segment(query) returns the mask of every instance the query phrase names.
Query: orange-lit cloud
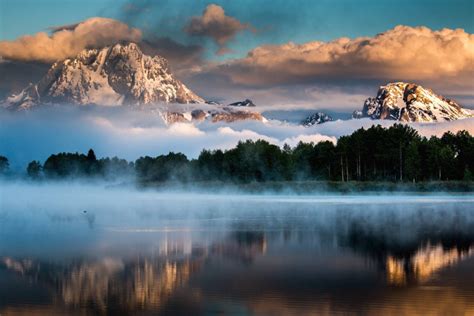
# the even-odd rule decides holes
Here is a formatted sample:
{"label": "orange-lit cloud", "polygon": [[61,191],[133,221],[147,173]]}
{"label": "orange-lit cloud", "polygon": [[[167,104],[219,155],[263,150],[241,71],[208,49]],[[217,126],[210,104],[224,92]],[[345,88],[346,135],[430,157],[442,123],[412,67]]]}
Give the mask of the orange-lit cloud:
{"label": "orange-lit cloud", "polygon": [[461,29],[444,29],[436,31],[423,27],[398,26],[392,29],[372,37],[362,37],[353,39],[345,38],[340,38],[330,42],[313,41],[302,44],[288,43],[281,45],[268,45],[260,46],[250,51],[245,58],[235,60],[218,66],[213,70],[227,75],[236,83],[251,85],[281,84],[314,80],[355,79],[379,79],[412,81],[425,80],[449,79],[452,83],[463,85],[468,84],[473,85],[474,67],[474,34],[470,34]]}
{"label": "orange-lit cloud", "polygon": [[128,41],[137,42],[141,40],[142,34],[140,30],[135,28],[130,27],[126,24],[116,20],[107,18],[95,17],[79,23],[62,27],[58,27],[52,28],[52,34],[41,32],[31,35],[23,36],[13,41],[0,41],[0,56],[5,59],[9,60],[26,61],[37,61],[49,63],[64,59],[76,55],[82,50],[86,48],[97,47],[101,47],[115,43],[119,41]]}

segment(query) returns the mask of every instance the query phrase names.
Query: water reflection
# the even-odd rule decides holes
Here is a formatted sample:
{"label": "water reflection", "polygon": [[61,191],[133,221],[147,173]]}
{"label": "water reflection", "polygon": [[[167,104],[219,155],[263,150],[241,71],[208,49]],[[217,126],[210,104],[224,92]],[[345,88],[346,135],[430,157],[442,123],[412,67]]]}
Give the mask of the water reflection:
{"label": "water reflection", "polygon": [[389,284],[400,285],[405,285],[410,282],[425,282],[431,278],[436,272],[444,268],[455,265],[459,261],[467,258],[473,255],[473,248],[471,247],[467,250],[455,248],[445,249],[441,244],[433,245],[429,244],[423,247],[422,247],[412,256],[408,258],[397,258],[389,255],[386,260],[386,266],[387,280]]}
{"label": "water reflection", "polygon": [[217,242],[206,248],[196,245],[192,248],[190,240],[178,241],[166,238],[159,243],[158,255],[149,257],[139,256],[130,260],[108,257],[93,261],[78,260],[60,264],[35,261],[31,259],[16,259],[9,257],[0,258],[0,266],[31,281],[40,283],[54,289],[57,295],[56,299],[69,307],[88,307],[100,313],[110,312],[110,309],[121,312],[151,309],[159,310],[172,295],[174,291],[187,283],[191,275],[200,270],[205,259],[211,257],[222,257],[247,263],[251,263],[255,256],[264,253],[266,245],[264,234],[260,232],[234,232],[227,239]]}
{"label": "water reflection", "polygon": [[169,261],[158,258],[138,258],[133,261],[125,262],[119,259],[106,258],[92,262],[87,262],[63,264],[51,264],[40,262],[25,265],[26,260],[17,261],[11,258],[3,258],[2,262],[6,268],[33,282],[37,282],[55,290],[55,299],[69,307],[86,307],[101,313],[105,312],[109,309],[127,311],[146,309],[153,309],[158,310],[166,301],[176,289],[186,283],[193,272],[199,268],[200,260]]}
{"label": "water reflection", "polygon": [[[54,220],[52,226],[62,230],[60,234],[38,235],[43,228],[28,227],[19,234],[17,228],[3,231],[0,243],[0,286],[0,314],[100,314],[219,314],[283,314],[294,315],[348,313],[373,314],[468,314],[474,312],[474,211],[471,203],[449,203],[438,207],[428,203],[410,205],[401,210],[394,206],[376,206],[331,204],[327,205],[267,203],[262,207],[260,202],[240,205],[241,212],[223,216],[223,211],[194,209],[192,218],[166,210],[157,215],[150,211],[144,216],[143,209],[125,221],[115,214],[112,219],[96,212],[92,226],[66,214],[67,221]],[[46,247],[40,252],[32,251],[39,242]],[[11,287],[23,290],[8,294]],[[68,231],[68,238],[63,242],[64,230]],[[19,242],[26,247],[14,247]]]}

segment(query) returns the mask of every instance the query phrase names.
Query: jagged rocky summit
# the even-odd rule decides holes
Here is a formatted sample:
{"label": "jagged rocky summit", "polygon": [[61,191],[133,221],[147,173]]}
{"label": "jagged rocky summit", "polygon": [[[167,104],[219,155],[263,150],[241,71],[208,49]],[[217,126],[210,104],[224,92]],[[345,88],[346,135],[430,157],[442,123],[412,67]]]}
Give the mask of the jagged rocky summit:
{"label": "jagged rocky summit", "polygon": [[[86,49],[73,58],[69,58],[53,64],[46,75],[36,84],[31,84],[19,93],[8,98],[2,102],[3,107],[12,110],[26,110],[43,105],[60,104],[112,106],[138,106],[172,104],[192,104],[197,105],[187,114],[188,109],[177,110],[170,110],[162,106],[159,114],[167,123],[208,120],[215,122],[220,121],[231,122],[241,120],[264,120],[260,113],[251,111],[234,109],[230,106],[225,107],[215,102],[207,102],[188,88],[172,74],[166,60],[159,56],[152,57],[144,54],[135,43],[118,44],[100,49]],[[244,100],[230,105],[255,106],[250,100]]]}
{"label": "jagged rocky summit", "polygon": [[177,110],[163,111],[159,112],[163,120],[168,124],[193,122],[200,123],[198,122],[208,121],[213,123],[222,122],[230,123],[238,121],[253,120],[265,122],[268,121],[258,112],[243,110],[238,110],[225,106],[223,107],[217,107],[211,108],[201,107],[193,109],[177,111]]}
{"label": "jagged rocky summit", "polygon": [[368,98],[365,102],[362,111],[354,111],[353,118],[362,118],[367,117],[373,119],[384,119],[401,121],[406,122],[419,122],[450,121],[474,116],[471,111],[463,108],[454,101],[436,94],[431,90],[416,84],[401,82],[395,82],[380,87],[376,97]]}
{"label": "jagged rocky summit", "polygon": [[82,105],[88,104],[105,105],[138,105],[162,102],[169,103],[200,103],[204,101],[181,82],[173,76],[165,59],[159,56],[146,56],[135,43],[118,44],[100,49],[85,49],[75,57],[54,63],[46,75],[36,84],[32,84],[17,95],[6,99],[5,106],[20,109],[27,109],[39,104],[60,104],[64,103]]}
{"label": "jagged rocky summit", "polygon": [[325,113],[321,112],[317,112],[312,114],[302,121],[301,124],[302,125],[306,127],[309,127],[314,125],[321,124],[326,122],[333,121],[333,118]]}

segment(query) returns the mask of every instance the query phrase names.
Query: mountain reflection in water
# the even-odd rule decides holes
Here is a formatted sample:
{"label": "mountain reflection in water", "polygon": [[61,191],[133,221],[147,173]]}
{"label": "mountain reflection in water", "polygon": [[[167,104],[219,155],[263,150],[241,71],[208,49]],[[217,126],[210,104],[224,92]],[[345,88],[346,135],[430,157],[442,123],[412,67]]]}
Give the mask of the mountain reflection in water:
{"label": "mountain reflection in water", "polygon": [[473,255],[473,248],[471,247],[466,250],[454,248],[444,249],[441,244],[435,245],[428,244],[417,251],[411,258],[405,259],[401,259],[390,256],[387,257],[386,267],[387,279],[388,283],[398,285],[404,285],[410,280],[418,282],[424,282],[430,279],[431,276],[438,271],[444,268],[455,265],[459,261]]}
{"label": "mountain reflection in water", "polygon": [[[96,211],[94,226],[73,217],[66,221],[51,220],[50,212],[43,220],[36,214],[35,221],[46,221],[39,225],[29,226],[11,218],[2,223],[0,249],[0,314],[108,314],[112,315],[145,314],[187,315],[208,314],[289,315],[355,313],[378,315],[383,314],[473,314],[474,310],[474,213],[471,200],[441,203],[423,202],[409,203],[402,209],[392,205],[370,205],[351,203],[275,202],[270,199],[263,201],[221,201],[211,207],[195,202],[189,213],[173,212],[165,206],[155,212],[144,205],[135,212],[107,214]],[[69,237],[64,241],[64,229],[69,230]],[[50,231],[55,227],[61,230],[60,235]],[[34,245],[40,243],[45,247],[40,250]]]}

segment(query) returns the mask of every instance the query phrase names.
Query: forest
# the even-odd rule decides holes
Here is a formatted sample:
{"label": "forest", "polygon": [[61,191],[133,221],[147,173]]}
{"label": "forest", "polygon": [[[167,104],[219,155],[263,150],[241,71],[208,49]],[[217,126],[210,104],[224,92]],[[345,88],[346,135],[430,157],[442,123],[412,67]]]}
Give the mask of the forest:
{"label": "forest", "polygon": [[[49,180],[79,178],[112,180],[124,177],[130,177],[142,184],[163,183],[170,181],[187,183],[212,181],[236,183],[268,182],[273,181],[304,181],[309,180],[346,182],[355,181],[421,182],[426,181],[474,181],[474,137],[464,130],[455,134],[450,132],[441,136],[428,138],[420,136],[415,129],[403,124],[396,124],[391,127],[372,126],[368,129],[359,129],[347,136],[340,137],[335,145],[331,142],[307,143],[301,142],[294,147],[285,145],[281,148],[264,140],[248,140],[239,142],[236,147],[228,150],[203,150],[197,159],[188,159],[184,154],[171,152],[153,157],[147,156],[138,158],[134,163],[115,157],[98,159],[92,149],[86,154],[78,153],[60,153],[49,156],[44,163],[33,161],[26,166],[25,174],[32,179],[45,179]],[[0,174],[7,174],[9,169],[8,157],[0,156]]]}

